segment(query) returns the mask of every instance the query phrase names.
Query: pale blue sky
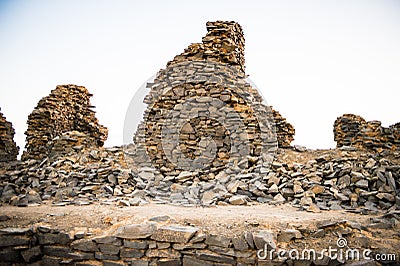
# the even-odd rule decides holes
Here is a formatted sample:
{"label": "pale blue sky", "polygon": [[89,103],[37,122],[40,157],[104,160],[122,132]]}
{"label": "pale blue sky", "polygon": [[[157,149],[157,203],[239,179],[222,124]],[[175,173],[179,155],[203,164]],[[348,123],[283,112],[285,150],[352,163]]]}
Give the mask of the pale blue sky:
{"label": "pale blue sky", "polygon": [[205,23],[210,20],[235,20],[242,25],[246,40],[246,72],[262,92],[268,104],[273,105],[296,129],[296,143],[312,148],[327,148],[334,147],[332,127],[336,117],[348,112],[358,114],[369,120],[382,120],[385,126],[399,122],[400,56],[400,1],[204,1],[98,1],[60,0],[0,1],[0,106],[4,114],[13,124],[16,131],[16,141],[22,150],[24,143],[27,117],[39,100],[59,84],[74,84],[86,86],[94,96],[91,102],[95,105],[99,121],[110,129],[106,146],[121,145],[124,119],[130,101],[139,87],[177,54],[181,53],[190,43],[199,42],[206,31]]}

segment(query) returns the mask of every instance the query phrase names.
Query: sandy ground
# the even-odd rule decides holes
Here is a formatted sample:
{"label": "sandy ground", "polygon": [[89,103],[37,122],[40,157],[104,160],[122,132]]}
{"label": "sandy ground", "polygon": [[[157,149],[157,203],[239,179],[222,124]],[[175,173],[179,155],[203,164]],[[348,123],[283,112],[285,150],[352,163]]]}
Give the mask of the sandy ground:
{"label": "sandy ground", "polygon": [[171,223],[194,225],[214,231],[225,230],[242,231],[252,227],[267,228],[265,229],[282,228],[303,225],[315,226],[316,223],[326,220],[338,221],[345,220],[357,222],[363,224],[368,223],[369,219],[375,216],[355,214],[343,211],[329,211],[318,213],[311,213],[299,210],[288,205],[274,206],[267,205],[237,206],[195,207],[188,207],[154,204],[148,204],[141,206],[119,208],[121,207],[103,205],[69,206],[60,207],[45,205],[24,208],[9,206],[0,206],[0,215],[7,215],[10,219],[0,222],[0,227],[29,226],[36,223],[46,223],[58,228],[69,230],[78,227],[98,228],[102,229],[118,224],[139,223],[154,219],[159,220],[166,220]]}

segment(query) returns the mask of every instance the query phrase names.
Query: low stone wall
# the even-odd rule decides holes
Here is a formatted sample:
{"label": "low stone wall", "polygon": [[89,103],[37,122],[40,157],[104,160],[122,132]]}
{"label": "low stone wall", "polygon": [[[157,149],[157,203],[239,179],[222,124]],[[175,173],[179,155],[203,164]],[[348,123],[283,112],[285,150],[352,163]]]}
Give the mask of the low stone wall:
{"label": "low stone wall", "polygon": [[337,147],[349,146],[361,149],[367,149],[375,151],[391,150],[394,151],[400,151],[400,123],[395,124],[388,127],[382,127],[380,121],[370,121],[368,122],[360,116],[352,114],[345,114],[342,116],[337,118],[334,124],[334,139],[337,143]]}
{"label": "low stone wall", "polygon": [[[373,254],[381,252],[390,253],[395,253],[397,247],[393,245],[392,250],[382,248],[382,244],[372,238],[365,232],[366,228],[357,223],[345,221],[334,222],[330,221],[322,221],[312,227],[295,229],[283,229],[275,230],[255,229],[230,235],[210,233],[201,228],[174,224],[164,224],[150,221],[138,224],[121,225],[112,232],[99,236],[92,235],[90,230],[83,228],[77,230],[65,231],[44,225],[37,225],[27,228],[6,228],[0,229],[0,265],[121,265],[135,265],[139,266],[158,265],[178,266],[183,265],[193,266],[232,265],[338,265],[344,263],[346,258],[336,257],[329,257],[328,253],[322,253],[322,247],[335,246],[338,232],[352,241],[352,245],[361,249],[372,248],[369,256],[373,259]],[[316,258],[292,259],[286,254],[281,254],[281,258],[258,251],[298,249],[300,253],[305,247],[316,249]],[[383,225],[389,230],[393,225],[389,222],[375,219],[375,223],[371,223],[368,228],[376,228]],[[376,265],[374,261],[361,259],[361,263],[370,263],[356,265]],[[304,247],[305,242],[310,243]]]}

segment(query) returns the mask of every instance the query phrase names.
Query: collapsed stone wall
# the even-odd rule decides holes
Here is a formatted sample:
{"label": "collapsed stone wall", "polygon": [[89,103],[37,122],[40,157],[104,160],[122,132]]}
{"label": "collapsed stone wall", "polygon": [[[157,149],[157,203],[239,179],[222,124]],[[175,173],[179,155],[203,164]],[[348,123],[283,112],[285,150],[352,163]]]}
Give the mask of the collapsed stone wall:
{"label": "collapsed stone wall", "polygon": [[[69,84],[71,85],[59,85],[47,96],[41,99],[33,111],[29,116],[27,121],[28,127],[26,131],[26,143],[25,150],[22,156],[22,160],[31,159],[39,159],[50,155],[53,146],[53,142],[57,142],[60,137],[67,132],[74,131],[80,132],[87,135],[87,140],[80,143],[90,146],[102,146],[107,138],[108,132],[107,128],[99,124],[92,106],[90,102],[91,95],[85,87]],[[79,141],[73,139],[69,142],[71,146],[65,146],[65,150],[73,147],[82,148],[77,145],[72,143]],[[68,134],[76,136],[75,132]]]}
{"label": "collapsed stone wall", "polygon": [[271,105],[272,114],[273,114],[276,133],[277,140],[279,148],[287,148],[291,146],[291,142],[294,140],[295,130],[293,126],[289,123],[286,120],[278,111],[274,110]]}
{"label": "collapsed stone wall", "polygon": [[[139,149],[137,161],[145,164],[149,162],[167,176],[177,176],[183,171],[200,172],[205,179],[211,179],[221,171],[228,171],[228,174],[244,171],[249,172],[262,172],[268,165],[267,153],[272,153],[276,146],[285,147],[289,146],[294,134],[294,129],[279,114],[263,104],[263,100],[258,91],[247,82],[244,70],[244,39],[241,27],[237,22],[207,22],[208,32],[201,43],[192,44],[181,54],[168,63],[167,68],[159,71],[153,83],[147,85],[150,90],[144,101],[148,106],[143,118],[143,123],[139,125],[134,140]],[[279,126],[275,127],[275,118]],[[275,131],[280,138],[276,139]]]}
{"label": "collapsed stone wall", "polygon": [[206,36],[202,38],[202,43],[193,43],[181,54],[174,57],[172,61],[168,62],[167,67],[177,63],[180,63],[190,61],[198,61],[196,60],[225,63],[236,68],[242,72],[245,73],[245,66],[244,47],[245,41],[242,28],[239,24],[233,21],[215,21],[215,22],[206,22],[207,32]]}
{"label": "collapsed stone wall", "polygon": [[[230,176],[221,172],[211,180],[202,180],[194,173],[185,171],[176,177],[165,177],[153,168],[147,167],[139,167],[135,170],[124,164],[122,148],[94,149],[60,157],[54,163],[50,160],[29,160],[6,165],[0,175],[0,203],[21,206],[27,206],[39,204],[52,204],[56,206],[73,205],[85,205],[95,203],[124,206],[135,206],[151,202],[184,206],[235,205],[244,205],[258,203],[280,204],[287,203],[311,212],[319,212],[323,210],[344,210],[366,212],[392,209],[400,207],[400,168],[398,159],[385,157],[377,154],[360,151],[332,151],[320,153],[305,153],[280,149],[272,164],[269,172],[261,175],[253,173],[234,175]],[[306,160],[302,162],[288,158],[300,158],[304,155]]]}
{"label": "collapsed stone wall", "polygon": [[342,116],[337,118],[334,124],[334,139],[337,143],[337,147],[350,146],[362,149],[367,149],[377,151],[389,150],[396,151],[400,150],[400,123],[392,125],[387,128],[383,127],[382,126],[380,121],[370,121],[368,122],[360,116],[352,114],[345,114]]}
{"label": "collapsed stone wall", "polygon": [[19,150],[19,148],[16,144],[14,140],[14,136],[15,132],[11,122],[8,122],[3,114],[0,108],[0,162],[16,161]]}

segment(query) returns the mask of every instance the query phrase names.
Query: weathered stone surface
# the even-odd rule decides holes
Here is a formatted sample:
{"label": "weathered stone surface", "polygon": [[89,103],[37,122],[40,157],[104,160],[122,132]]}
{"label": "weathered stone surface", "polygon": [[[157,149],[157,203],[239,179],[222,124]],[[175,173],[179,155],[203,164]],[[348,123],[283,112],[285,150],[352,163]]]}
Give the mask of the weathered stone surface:
{"label": "weathered stone surface", "polygon": [[13,246],[25,245],[29,244],[30,240],[29,238],[25,236],[15,235],[0,235],[0,247]]}
{"label": "weathered stone surface", "polygon": [[95,252],[95,259],[100,260],[119,260],[119,256],[115,255],[103,254],[105,253],[99,252]]}
{"label": "weathered stone surface", "polygon": [[93,260],[94,258],[94,254],[90,252],[84,252],[76,251],[68,254],[68,259],[71,260],[79,261],[82,260]]}
{"label": "weathered stone surface", "polygon": [[254,233],[253,232],[253,237],[255,245],[257,249],[263,249],[266,244],[269,249],[274,249],[276,248],[275,239],[276,237],[274,232],[267,230],[261,230]]}
{"label": "weathered stone surface", "polygon": [[229,200],[229,203],[233,205],[246,205],[248,198],[247,196],[243,195],[236,195],[232,196]]}
{"label": "weathered stone surface", "polygon": [[188,226],[170,225],[168,226],[164,226],[159,228],[155,231],[151,237],[153,239],[157,241],[161,241],[179,243],[187,243],[191,238],[198,230],[198,228]]}
{"label": "weathered stone surface", "polygon": [[21,251],[21,254],[25,262],[31,262],[41,257],[42,255],[41,247],[40,246],[36,246],[31,248],[30,248],[26,250]]}
{"label": "weathered stone surface", "polygon": [[0,250],[0,262],[4,262],[7,266],[7,263],[13,264],[10,263],[15,262],[13,263],[18,262],[23,263],[24,261],[22,257],[18,251],[10,249],[6,249],[4,250]]}
{"label": "weathered stone surface", "polygon": [[41,234],[39,237],[39,243],[44,245],[45,244],[66,244],[72,241],[72,238],[70,234],[62,232],[58,233],[54,233],[56,234],[51,233]]}
{"label": "weathered stone surface", "polygon": [[97,246],[103,254],[112,255],[117,255],[119,252],[121,247],[110,244],[98,244]]}
{"label": "weathered stone surface", "polygon": [[208,246],[208,250],[209,250],[216,253],[229,256],[235,257],[236,253],[234,248],[229,248],[217,246],[210,245]]}
{"label": "weathered stone surface", "polygon": [[120,252],[120,256],[123,258],[140,258],[144,256],[145,254],[144,250],[135,249],[129,248],[124,248],[126,247],[122,248]]}
{"label": "weathered stone surface", "polygon": [[43,247],[43,252],[45,255],[57,257],[62,257],[67,258],[71,255],[68,254],[72,253],[72,249],[68,247],[52,245],[46,245],[44,246]]}
{"label": "weathered stone surface", "polygon": [[146,249],[148,246],[148,242],[145,240],[142,241],[138,240],[128,240],[124,239],[123,244],[124,247],[136,249]]}
{"label": "weathered stone surface", "polygon": [[205,251],[201,250],[203,251],[198,251],[196,252],[196,256],[198,259],[213,262],[222,263],[231,264],[231,265],[235,263],[235,261],[232,257],[228,256],[221,255],[210,251],[204,250]]}
{"label": "weathered stone surface", "polygon": [[122,261],[103,261],[103,266],[122,266],[126,265],[126,263]]}
{"label": "weathered stone surface", "polygon": [[204,233],[197,233],[195,236],[194,235],[190,241],[190,243],[196,243],[203,242],[205,240],[207,235]]}
{"label": "weathered stone surface", "polygon": [[130,225],[121,226],[117,229],[116,234],[116,236],[120,238],[129,239],[143,239],[149,237],[154,233],[156,229],[155,225],[151,224],[132,224]]}
{"label": "weathered stone surface", "polygon": [[0,236],[1,234],[14,235],[25,234],[31,231],[31,228],[22,228],[9,227],[5,228],[1,228],[0,231]]}
{"label": "weathered stone surface", "polygon": [[147,266],[149,265],[149,261],[148,260],[134,259],[129,259],[128,262],[129,262],[131,266]]}
{"label": "weathered stone surface", "polygon": [[106,244],[121,245],[121,240],[119,239],[115,236],[111,235],[106,235],[108,236],[101,236],[93,238],[93,241],[99,244]]}
{"label": "weathered stone surface", "polygon": [[206,248],[207,245],[203,243],[177,243],[172,245],[175,250],[195,249],[202,249]]}
{"label": "weathered stone surface", "polygon": [[254,242],[253,233],[249,231],[246,231],[244,235],[246,241],[250,248],[253,249],[255,247]]}
{"label": "weathered stone surface", "polygon": [[98,248],[96,244],[90,239],[79,239],[81,240],[76,240],[71,243],[71,247],[76,250],[88,252],[93,252],[98,251]]}
{"label": "weathered stone surface", "polygon": [[229,247],[230,243],[231,243],[231,239],[228,237],[221,235],[208,234],[206,238],[205,242],[207,245],[211,245],[223,247]]}
{"label": "weathered stone surface", "polygon": [[250,247],[249,246],[245,238],[243,237],[245,236],[240,236],[242,237],[236,237],[232,238],[232,242],[235,249],[238,250],[246,250]]}
{"label": "weathered stone surface", "polygon": [[277,237],[277,241],[280,242],[288,242],[293,239],[297,239],[302,238],[302,235],[300,231],[295,229],[287,229],[285,230],[280,232]]}
{"label": "weathered stone surface", "polygon": [[172,249],[148,249],[145,255],[150,258],[168,258],[173,259],[180,258],[180,254],[179,252]]}
{"label": "weathered stone surface", "polygon": [[195,257],[191,256],[189,256],[185,255],[183,258],[183,265],[198,266],[213,266],[214,264],[210,261],[201,260]]}

